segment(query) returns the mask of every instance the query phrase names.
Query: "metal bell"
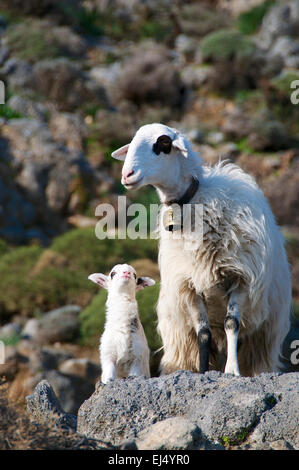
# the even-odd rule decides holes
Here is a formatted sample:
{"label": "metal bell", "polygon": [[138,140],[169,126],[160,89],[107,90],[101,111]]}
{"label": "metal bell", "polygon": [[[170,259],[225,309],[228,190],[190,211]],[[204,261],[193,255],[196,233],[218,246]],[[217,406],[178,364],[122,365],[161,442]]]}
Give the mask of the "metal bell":
{"label": "metal bell", "polygon": [[174,232],[173,231],[181,230],[182,226],[182,221],[181,210],[177,210],[174,212],[173,208],[170,206],[163,216],[163,224],[166,231]]}

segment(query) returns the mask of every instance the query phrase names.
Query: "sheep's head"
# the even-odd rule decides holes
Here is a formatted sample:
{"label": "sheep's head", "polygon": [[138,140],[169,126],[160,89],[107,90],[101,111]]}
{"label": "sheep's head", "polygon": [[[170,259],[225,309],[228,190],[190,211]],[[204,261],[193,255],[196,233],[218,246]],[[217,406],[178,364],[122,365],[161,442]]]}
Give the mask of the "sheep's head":
{"label": "sheep's head", "polygon": [[176,181],[180,174],[182,159],[187,158],[190,151],[190,145],[186,138],[178,131],[165,125],[155,123],[143,126],[138,130],[130,144],[124,146],[112,153],[112,157],[124,161],[122,173],[122,184],[128,189],[136,189],[148,184],[158,187],[162,187],[170,181]]}
{"label": "sheep's head", "polygon": [[148,277],[137,277],[135,269],[131,266],[127,264],[118,264],[113,267],[109,275],[108,276],[101,273],[96,273],[92,274],[87,278],[109,291],[109,293],[123,294],[127,294],[134,298],[136,292],[147,287],[151,286],[155,284],[154,280]]}

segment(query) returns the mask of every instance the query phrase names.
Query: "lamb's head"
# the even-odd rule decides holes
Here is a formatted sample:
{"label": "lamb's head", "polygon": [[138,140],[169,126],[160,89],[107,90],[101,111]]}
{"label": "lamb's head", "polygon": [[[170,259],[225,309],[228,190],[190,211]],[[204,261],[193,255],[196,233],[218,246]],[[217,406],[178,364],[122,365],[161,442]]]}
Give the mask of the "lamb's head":
{"label": "lamb's head", "polygon": [[125,264],[118,264],[113,267],[108,276],[101,273],[96,273],[92,274],[87,278],[109,291],[109,294],[124,294],[128,295],[133,298],[135,298],[135,293],[140,290],[155,284],[154,280],[148,277],[137,277],[136,271],[131,265]]}
{"label": "lamb's head", "polygon": [[181,167],[184,159],[188,159],[191,149],[188,140],[178,131],[165,125],[156,123],[142,126],[137,132],[131,142],[112,153],[112,157],[124,161],[122,172],[122,184],[128,189],[136,189],[148,184],[162,188],[170,182],[168,181],[176,182],[180,176],[181,172]]}

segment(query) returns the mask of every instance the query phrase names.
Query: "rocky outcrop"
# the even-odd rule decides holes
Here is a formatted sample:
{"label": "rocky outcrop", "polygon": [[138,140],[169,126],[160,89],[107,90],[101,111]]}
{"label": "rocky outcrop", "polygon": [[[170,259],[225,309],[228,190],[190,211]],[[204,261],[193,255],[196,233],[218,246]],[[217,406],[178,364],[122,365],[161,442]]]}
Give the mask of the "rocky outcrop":
{"label": "rocky outcrop", "polygon": [[[115,381],[104,385],[98,382],[95,392],[79,409],[77,423],[77,432],[85,437],[107,442],[114,446],[127,446],[141,450],[154,449],[166,450],[187,449],[223,449],[228,448],[251,449],[299,449],[298,429],[299,415],[299,377],[297,373],[282,374],[272,373],[262,374],[254,378],[226,375],[213,371],[203,374],[195,374],[189,371],[178,371],[172,374],[146,380],[141,377]],[[28,402],[28,410],[32,417],[41,423],[53,408],[60,417],[61,411],[51,390],[45,381],[39,384]]]}

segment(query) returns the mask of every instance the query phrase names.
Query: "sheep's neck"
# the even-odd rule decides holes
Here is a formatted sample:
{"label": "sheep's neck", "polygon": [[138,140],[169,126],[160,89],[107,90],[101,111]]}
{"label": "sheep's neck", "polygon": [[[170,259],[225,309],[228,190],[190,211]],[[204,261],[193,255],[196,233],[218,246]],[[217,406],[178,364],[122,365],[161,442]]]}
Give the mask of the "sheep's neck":
{"label": "sheep's neck", "polygon": [[166,203],[169,201],[179,201],[186,193],[191,184],[194,177],[199,180],[202,171],[201,166],[201,161],[196,153],[194,151],[188,155],[186,161],[184,156],[179,157],[182,158],[181,163],[179,178],[174,182],[168,181],[167,185],[162,183],[156,186],[157,191],[161,202]]}

